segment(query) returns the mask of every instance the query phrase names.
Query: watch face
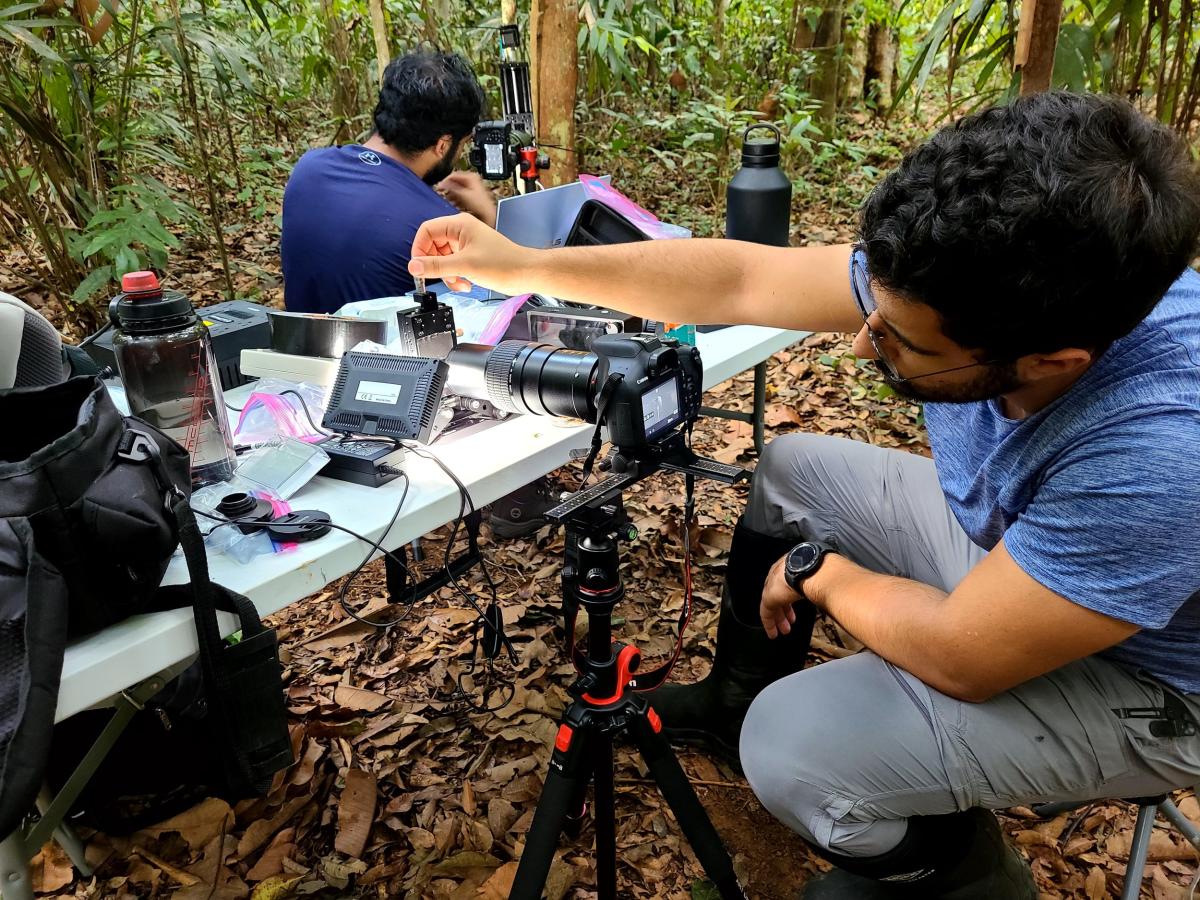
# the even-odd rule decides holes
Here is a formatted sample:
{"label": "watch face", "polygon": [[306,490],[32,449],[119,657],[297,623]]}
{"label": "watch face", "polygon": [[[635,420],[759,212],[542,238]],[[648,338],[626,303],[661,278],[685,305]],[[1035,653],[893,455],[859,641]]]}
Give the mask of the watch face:
{"label": "watch face", "polygon": [[820,548],[814,544],[806,542],[798,545],[791,552],[789,560],[789,567],[793,572],[803,573],[816,563],[820,555]]}

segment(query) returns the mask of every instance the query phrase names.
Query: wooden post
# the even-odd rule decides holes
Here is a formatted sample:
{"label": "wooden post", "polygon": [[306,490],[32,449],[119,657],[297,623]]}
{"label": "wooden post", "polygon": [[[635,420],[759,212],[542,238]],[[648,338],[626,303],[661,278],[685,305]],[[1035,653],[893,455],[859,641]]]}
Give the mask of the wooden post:
{"label": "wooden post", "polygon": [[385,70],[390,60],[390,52],[387,37],[387,29],[383,6],[383,0],[369,0],[369,8],[377,59],[377,72],[380,85],[382,85]]}
{"label": "wooden post", "polygon": [[837,112],[839,87],[845,65],[842,58],[847,49],[843,45],[843,21],[845,0],[828,0],[820,18],[813,40],[812,49],[817,56],[817,67],[811,78],[810,89],[813,99],[821,103],[813,118],[824,127],[827,138],[831,133]]}
{"label": "wooden post", "polygon": [[1021,75],[1020,93],[1024,95],[1047,90],[1051,87],[1056,46],[1063,6],[1062,0],[1022,0],[1014,62]]}
{"label": "wooden post", "polygon": [[542,178],[546,186],[565,184],[577,179],[577,161],[575,151],[575,108],[577,85],[577,44],[579,7],[576,0],[532,0],[530,31],[531,79],[535,127],[539,144],[544,144],[552,166]]}

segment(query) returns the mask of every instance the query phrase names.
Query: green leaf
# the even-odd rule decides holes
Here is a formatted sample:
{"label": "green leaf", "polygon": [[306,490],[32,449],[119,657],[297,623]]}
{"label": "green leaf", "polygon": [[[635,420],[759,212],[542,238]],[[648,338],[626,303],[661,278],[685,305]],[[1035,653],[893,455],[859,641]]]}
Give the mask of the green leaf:
{"label": "green leaf", "polygon": [[136,252],[131,247],[125,246],[118,251],[114,258],[112,267],[115,276],[120,277],[129,272],[140,270],[140,266]]}
{"label": "green leaf", "polygon": [[127,245],[132,242],[132,231],[126,224],[105,230],[91,239],[82,252],[83,257],[89,257],[109,247]]}
{"label": "green leaf", "polygon": [[950,0],[938,16],[926,39],[920,45],[918,54],[895,93],[895,103],[899,101],[916,80],[915,92],[919,94],[932,69],[937,57],[937,52],[948,31],[961,0]]}
{"label": "green leaf", "polygon": [[721,894],[719,890],[713,882],[706,880],[698,880],[692,883],[691,894],[692,900],[720,900]]}
{"label": "green leaf", "polygon": [[28,2],[26,3],[13,5],[5,9],[0,9],[0,18],[12,18],[22,13],[39,8],[42,4],[38,2]]}
{"label": "green leaf", "polygon": [[245,0],[246,5],[253,11],[269,33],[271,27],[260,0]]}
{"label": "green leaf", "polygon": [[1094,52],[1092,27],[1075,24],[1066,24],[1061,27],[1055,53],[1052,81],[1053,86],[1063,86],[1072,91],[1078,92],[1087,89],[1092,66]]}
{"label": "green leaf", "polygon": [[113,276],[112,266],[104,265],[92,271],[75,290],[72,295],[72,300],[76,302],[86,301],[112,280]]}
{"label": "green leaf", "polygon": [[8,34],[16,41],[20,41],[44,58],[56,63],[65,64],[61,57],[49,46],[31,32],[12,23],[6,23],[0,26],[0,36]]}

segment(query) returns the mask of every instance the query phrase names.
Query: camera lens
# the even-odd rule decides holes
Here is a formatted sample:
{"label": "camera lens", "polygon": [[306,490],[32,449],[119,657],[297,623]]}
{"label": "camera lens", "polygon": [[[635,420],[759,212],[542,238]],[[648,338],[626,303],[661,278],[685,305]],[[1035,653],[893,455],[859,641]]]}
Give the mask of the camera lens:
{"label": "camera lens", "polygon": [[595,378],[599,359],[594,353],[520,341],[506,341],[496,346],[461,344],[449,354],[448,392],[459,396],[485,398],[498,408],[512,412],[577,418],[594,422]]}

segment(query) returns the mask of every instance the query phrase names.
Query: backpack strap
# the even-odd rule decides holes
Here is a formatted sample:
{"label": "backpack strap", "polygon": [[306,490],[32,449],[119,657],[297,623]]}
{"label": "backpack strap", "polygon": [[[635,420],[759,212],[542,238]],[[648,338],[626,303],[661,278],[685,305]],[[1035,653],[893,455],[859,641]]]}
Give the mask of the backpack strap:
{"label": "backpack strap", "polygon": [[[286,719],[274,631],[263,626],[255,608],[246,597],[218,587],[211,582],[203,539],[186,494],[168,479],[157,443],[148,434],[129,427],[118,446],[117,455],[127,461],[150,464],[164,493],[164,502],[174,518],[190,579],[192,606],[198,641],[200,663],[212,711],[226,747],[226,778],[234,794],[248,795],[262,790],[264,770],[291,763],[289,743],[286,761],[278,740],[287,743]],[[231,607],[239,616],[242,640],[231,649],[224,644],[216,612]],[[251,760],[247,752],[246,729],[261,732],[248,740],[256,759]],[[250,715],[250,709],[257,701],[256,715]],[[264,712],[271,721],[263,722]],[[258,694],[251,699],[247,692]]]}

